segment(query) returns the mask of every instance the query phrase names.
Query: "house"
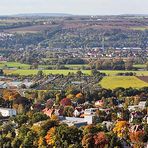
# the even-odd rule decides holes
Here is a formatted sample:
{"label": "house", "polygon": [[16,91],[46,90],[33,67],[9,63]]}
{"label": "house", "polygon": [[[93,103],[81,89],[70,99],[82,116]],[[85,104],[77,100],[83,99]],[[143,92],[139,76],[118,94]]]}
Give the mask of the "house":
{"label": "house", "polygon": [[67,124],[69,126],[78,126],[76,127],[84,126],[90,124],[92,124],[96,122],[96,116],[92,114],[93,115],[88,115],[83,117],[85,118],[75,117],[67,117],[59,116],[60,122],[63,123]]}
{"label": "house", "polygon": [[68,117],[60,117],[60,122],[63,123],[67,124],[69,126],[74,126],[79,127],[87,125],[87,123],[84,119],[84,118]]}
{"label": "house", "polygon": [[63,110],[61,109],[50,109],[46,108],[42,110],[44,114],[45,114],[50,117],[54,114],[54,115],[59,116],[63,115]]}
{"label": "house", "polygon": [[99,100],[95,102],[95,106],[98,107],[103,107],[104,103],[104,101],[103,100]]}
{"label": "house", "polygon": [[103,120],[102,125],[105,125],[108,131],[109,130],[110,132],[112,125],[113,127],[113,122],[109,121],[104,121]]}
{"label": "house", "polygon": [[13,82],[9,82],[7,83],[10,89],[15,89],[19,88],[19,87],[22,83],[23,82],[11,81]]}
{"label": "house", "polygon": [[140,109],[144,109],[145,107],[146,101],[140,101],[138,105],[138,106]]}
{"label": "house", "polygon": [[0,87],[1,89],[5,89],[9,87],[7,83],[3,81],[0,81]]}
{"label": "house", "polygon": [[9,117],[16,116],[16,110],[15,109],[7,108],[0,108],[0,112],[3,117],[8,117],[11,116]]}
{"label": "house", "polygon": [[73,114],[74,114],[75,117],[79,117],[80,115],[84,113],[84,111],[82,107],[76,107]]}
{"label": "house", "polygon": [[138,105],[134,105],[132,106],[128,106],[128,110],[130,111],[134,111],[134,110],[138,109]]}
{"label": "house", "polygon": [[49,109],[45,108],[43,111],[43,113],[50,117],[51,117],[54,111],[53,109]]}
{"label": "house", "polygon": [[90,109],[85,109],[84,114],[86,115],[90,115],[95,114],[98,109],[99,108],[88,108]]}
{"label": "house", "polygon": [[130,120],[129,121],[130,123],[134,121],[134,119],[139,119],[137,120],[141,119],[140,120],[144,118],[144,114],[140,111],[134,111],[130,113]]}
{"label": "house", "polygon": [[141,110],[145,109],[145,107],[146,101],[140,101],[138,105],[128,106],[129,111],[130,111],[138,109],[143,109]]}
{"label": "house", "polygon": [[84,116],[84,121],[88,123],[86,124],[93,124],[96,120],[96,116],[92,114],[93,115],[90,115]]}

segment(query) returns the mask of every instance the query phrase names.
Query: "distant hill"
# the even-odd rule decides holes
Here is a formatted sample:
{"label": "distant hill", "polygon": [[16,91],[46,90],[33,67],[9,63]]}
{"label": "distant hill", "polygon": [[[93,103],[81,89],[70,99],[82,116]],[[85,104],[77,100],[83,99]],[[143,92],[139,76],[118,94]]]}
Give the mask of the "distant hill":
{"label": "distant hill", "polygon": [[24,14],[17,14],[12,16],[21,17],[61,17],[72,16],[72,14],[60,13],[28,13]]}
{"label": "distant hill", "polygon": [[134,17],[132,16],[136,17],[140,16],[141,17],[147,17],[148,15],[148,14],[122,14],[119,16],[129,16]]}

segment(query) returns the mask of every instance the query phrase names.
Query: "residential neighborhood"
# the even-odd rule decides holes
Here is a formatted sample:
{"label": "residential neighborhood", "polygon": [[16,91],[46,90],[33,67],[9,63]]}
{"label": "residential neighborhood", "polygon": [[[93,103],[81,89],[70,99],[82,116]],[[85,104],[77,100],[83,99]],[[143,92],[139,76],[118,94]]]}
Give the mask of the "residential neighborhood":
{"label": "residential neighborhood", "polygon": [[148,0],[0,0],[0,148],[148,148]]}

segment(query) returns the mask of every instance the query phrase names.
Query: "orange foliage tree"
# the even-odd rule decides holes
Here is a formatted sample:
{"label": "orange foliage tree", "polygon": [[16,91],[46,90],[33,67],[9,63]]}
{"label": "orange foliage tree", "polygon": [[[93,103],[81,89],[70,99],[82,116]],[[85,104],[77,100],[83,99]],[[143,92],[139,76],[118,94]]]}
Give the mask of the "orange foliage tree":
{"label": "orange foliage tree", "polygon": [[[131,129],[129,133],[129,135],[131,142],[135,145],[132,147],[136,148],[136,146],[142,147],[141,146],[143,141],[142,141],[144,134],[144,130],[142,129],[135,128],[140,126],[136,125],[134,125]],[[137,130],[134,130],[135,129]]]}
{"label": "orange foliage tree", "polygon": [[108,140],[104,132],[99,132],[95,135],[94,135],[93,139],[94,137],[94,142],[96,147],[103,148],[108,144]]}
{"label": "orange foliage tree", "polygon": [[3,97],[5,101],[11,101],[17,97],[21,95],[18,93],[19,92],[8,90],[4,90],[3,93]]}
{"label": "orange foliage tree", "polygon": [[57,128],[53,127],[47,132],[47,136],[46,134],[45,138],[47,145],[52,146],[54,146],[56,141],[56,129]]}

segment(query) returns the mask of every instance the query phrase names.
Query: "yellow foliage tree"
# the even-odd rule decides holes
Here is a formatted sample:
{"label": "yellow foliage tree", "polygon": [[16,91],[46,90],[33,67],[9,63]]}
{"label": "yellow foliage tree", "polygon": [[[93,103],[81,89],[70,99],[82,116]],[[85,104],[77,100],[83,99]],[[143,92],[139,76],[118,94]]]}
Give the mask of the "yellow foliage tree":
{"label": "yellow foliage tree", "polygon": [[54,114],[51,116],[51,120],[59,120],[58,116]]}
{"label": "yellow foliage tree", "polygon": [[38,134],[39,132],[40,130],[41,132],[41,126],[37,125],[33,125],[32,128],[33,131]]}
{"label": "yellow foliage tree", "polygon": [[18,92],[9,90],[4,90],[3,92],[3,96],[4,100],[6,100],[10,101],[14,99],[18,96],[20,96],[20,94]]}
{"label": "yellow foliage tree", "polygon": [[116,122],[114,129],[113,127],[113,132],[116,133],[119,138],[122,138],[126,137],[128,130],[128,122],[126,121],[117,121],[117,124]]}
{"label": "yellow foliage tree", "polygon": [[39,148],[40,147],[44,144],[44,138],[43,137],[39,137],[38,144]]}
{"label": "yellow foliage tree", "polygon": [[66,98],[71,99],[75,98],[74,97],[74,95],[72,94],[68,94],[66,97]]}

